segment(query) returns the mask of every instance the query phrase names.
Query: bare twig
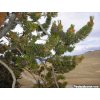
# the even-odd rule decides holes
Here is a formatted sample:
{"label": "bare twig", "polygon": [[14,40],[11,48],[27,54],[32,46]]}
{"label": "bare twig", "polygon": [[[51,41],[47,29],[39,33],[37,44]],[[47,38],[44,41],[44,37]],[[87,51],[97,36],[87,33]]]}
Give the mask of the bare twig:
{"label": "bare twig", "polygon": [[13,79],[12,88],[15,88],[16,80],[16,79],[15,75],[13,71],[7,64],[0,60],[0,63],[8,70],[11,75]]}

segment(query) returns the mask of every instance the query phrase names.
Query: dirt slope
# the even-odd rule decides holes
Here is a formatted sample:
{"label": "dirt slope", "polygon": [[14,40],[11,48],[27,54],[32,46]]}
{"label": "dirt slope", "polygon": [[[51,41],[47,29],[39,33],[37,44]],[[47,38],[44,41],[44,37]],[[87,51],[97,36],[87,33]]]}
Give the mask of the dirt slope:
{"label": "dirt slope", "polygon": [[76,68],[68,73],[65,74],[66,78],[67,82],[68,80],[68,86],[66,87],[72,87],[74,85],[89,85],[100,86],[100,51],[91,51],[93,52],[88,52],[84,54],[84,58],[85,57],[83,61],[77,66],[76,67]]}

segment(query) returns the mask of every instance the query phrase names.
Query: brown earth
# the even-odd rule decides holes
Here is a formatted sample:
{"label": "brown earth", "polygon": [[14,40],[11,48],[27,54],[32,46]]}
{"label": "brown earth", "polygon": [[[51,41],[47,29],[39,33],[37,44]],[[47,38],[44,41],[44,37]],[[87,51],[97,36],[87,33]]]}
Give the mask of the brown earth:
{"label": "brown earth", "polygon": [[92,52],[88,52],[84,54],[84,58],[85,57],[81,63],[77,66],[76,67],[76,68],[68,73],[65,74],[66,78],[66,79],[68,83],[67,87],[73,87],[75,85],[80,85],[85,86],[83,85],[88,86],[99,86],[100,88],[100,51],[90,51]]}
{"label": "brown earth", "polygon": [[[80,85],[85,86],[83,85],[88,86],[99,86],[100,88],[100,51],[91,51],[93,52],[88,52],[84,54],[84,58],[85,57],[81,63],[77,66],[76,67],[76,68],[68,73],[66,73],[64,74],[68,83],[69,84],[65,87],[74,87],[75,85],[78,86]],[[34,81],[32,76],[26,71],[25,70],[22,74],[22,79],[19,80],[19,83],[20,81],[22,87],[28,87],[26,88],[32,87],[35,81]]]}

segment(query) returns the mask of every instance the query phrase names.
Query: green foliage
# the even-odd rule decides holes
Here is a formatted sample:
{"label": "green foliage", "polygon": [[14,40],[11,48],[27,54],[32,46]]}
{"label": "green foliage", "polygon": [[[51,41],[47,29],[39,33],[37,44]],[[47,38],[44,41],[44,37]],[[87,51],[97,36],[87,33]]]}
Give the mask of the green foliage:
{"label": "green foliage", "polygon": [[41,16],[41,12],[33,12],[35,13],[31,13],[30,16],[32,18],[34,22],[38,20]]}
{"label": "green foliage", "polygon": [[94,17],[90,16],[90,21],[77,32],[76,31],[75,39],[75,43],[77,43],[81,40],[82,40],[86,38],[86,35],[87,37],[92,30],[93,25],[94,23],[93,22],[93,18]]}
{"label": "green foliage", "polygon": [[[93,26],[93,17],[90,17],[90,21],[78,31],[76,33],[74,27],[74,26],[72,23],[71,25],[65,33],[63,30],[63,26],[61,21],[60,21],[51,23],[52,19],[57,16],[57,13],[55,12],[51,12],[43,13],[39,12],[35,12],[33,13],[22,13],[22,17],[19,19],[21,27],[22,27],[24,31],[23,31],[20,36],[16,31],[16,33],[11,30],[10,30],[6,36],[6,37],[9,41],[9,45],[1,44],[0,47],[0,53],[4,54],[4,57],[0,59],[4,59],[4,61],[14,70],[17,80],[19,77],[21,72],[26,68],[34,74],[40,78],[37,78],[36,80],[37,84],[34,84],[34,87],[54,87],[56,88],[58,83],[59,88],[60,87],[64,87],[68,84],[67,83],[63,74],[68,72],[74,69],[76,65],[82,61],[83,57],[84,56],[61,56],[66,52],[72,52],[76,46],[74,45],[87,37],[91,31]],[[42,24],[41,24],[46,31],[48,31],[49,28],[50,30],[50,34],[48,34],[44,33],[44,32],[38,24],[37,21],[42,17],[46,18],[45,22]],[[47,43],[43,44],[38,44],[35,42],[45,35],[48,35],[48,39],[44,41]],[[52,56],[51,50],[55,50],[55,54],[53,55]],[[33,20],[31,21],[27,20],[27,17],[29,17]],[[32,32],[33,32],[36,31],[37,33],[37,35],[33,35]],[[50,67],[47,63],[51,64]],[[37,60],[38,58],[39,62],[37,62]],[[55,81],[56,79],[57,83],[55,83]],[[42,32],[40,35],[39,32]],[[54,67],[54,71],[53,73],[53,69]],[[41,64],[38,63],[40,62]]]}
{"label": "green foliage", "polygon": [[56,73],[64,73],[68,72],[73,69],[74,69],[76,65],[75,58],[76,57],[68,56],[61,57],[57,56],[53,56],[55,57],[50,58],[49,57],[47,61],[51,63],[52,63],[55,69]]}

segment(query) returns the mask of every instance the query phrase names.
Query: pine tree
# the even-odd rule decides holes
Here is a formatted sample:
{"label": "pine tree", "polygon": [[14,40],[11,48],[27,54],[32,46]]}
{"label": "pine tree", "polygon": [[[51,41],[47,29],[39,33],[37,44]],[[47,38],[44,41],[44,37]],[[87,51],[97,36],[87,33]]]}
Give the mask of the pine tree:
{"label": "pine tree", "polygon": [[[0,59],[4,62],[14,71],[17,80],[20,76],[21,72],[25,69],[29,71],[33,76],[37,84],[33,84],[33,87],[42,87],[44,88],[49,87],[49,88],[53,87],[55,88],[64,87],[68,84],[67,83],[63,74],[68,72],[74,69],[76,65],[82,61],[83,57],[84,56],[70,56],[62,55],[66,52],[71,52],[75,49],[75,44],[79,42],[87,37],[91,31],[93,27],[93,18],[94,17],[90,16],[90,20],[87,23],[87,24],[82,27],[79,31],[75,31],[74,27],[75,26],[71,24],[71,26],[65,31],[63,30],[63,26],[61,20],[57,21],[51,22],[54,17],[57,17],[58,13],[54,12],[48,12],[44,13],[40,12],[23,13],[19,12],[20,13],[9,13],[8,17],[5,19],[9,18],[10,20],[9,22],[0,29],[0,38],[4,37],[9,41],[9,45],[0,43],[0,53],[4,55],[2,56],[1,54]],[[8,73],[4,71],[4,68],[1,68],[0,72],[1,76],[0,81],[2,81],[1,77],[2,78],[10,83],[12,82],[11,76],[8,71]],[[24,31],[20,34],[17,32],[13,32],[13,30],[17,24],[20,24]],[[35,42],[40,39],[42,39],[40,38],[44,36],[48,36],[47,40],[44,41],[47,43],[41,44]],[[45,18],[45,22],[42,24],[38,21],[43,17]],[[11,80],[7,80],[8,77],[3,77],[8,75],[10,79]],[[53,50],[56,54],[52,54],[51,50]],[[36,34],[38,35],[31,34],[34,32],[38,33]],[[16,87],[18,87],[18,83],[17,82]],[[29,17],[32,20],[28,20]],[[11,27],[7,27],[8,24]],[[0,67],[3,66],[1,63]],[[5,31],[6,28],[6,33]]]}

